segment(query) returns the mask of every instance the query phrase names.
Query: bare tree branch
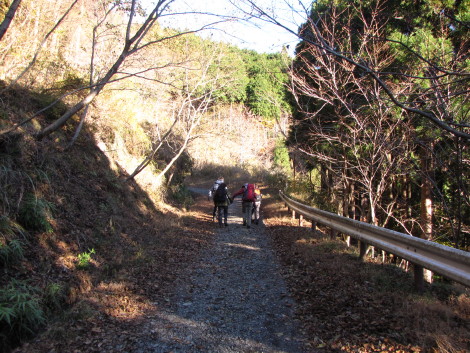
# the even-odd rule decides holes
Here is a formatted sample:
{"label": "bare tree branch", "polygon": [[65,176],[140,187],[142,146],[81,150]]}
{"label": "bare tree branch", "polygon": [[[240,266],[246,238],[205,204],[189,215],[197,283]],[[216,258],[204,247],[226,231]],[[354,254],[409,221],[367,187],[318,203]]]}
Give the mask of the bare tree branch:
{"label": "bare tree branch", "polygon": [[0,25],[0,40],[2,40],[10,25],[12,21],[21,2],[21,0],[13,0],[6,14],[4,19]]}
{"label": "bare tree branch", "polygon": [[44,46],[44,45],[48,39],[52,34],[60,25],[70,12],[79,0],[74,0],[67,10],[63,15],[56,23],[49,32],[48,32],[39,45],[31,61],[25,68],[18,76],[17,78],[13,80],[10,84],[10,86],[13,85],[20,80],[29,69],[31,69],[36,62],[39,54]]}
{"label": "bare tree branch", "polygon": [[220,21],[213,22],[209,24],[205,24],[196,29],[182,32],[167,36],[141,44],[148,32],[156,22],[168,8],[168,6],[175,0],[158,0],[155,6],[146,19],[137,29],[133,36],[131,31],[134,27],[133,22],[136,15],[136,0],[131,0],[131,4],[125,39],[121,53],[114,63],[100,80],[98,80],[87,96],[77,103],[59,118],[55,121],[44,128],[35,135],[39,140],[62,127],[73,115],[77,113],[93,101],[100,93],[103,89],[119,71],[120,68],[129,57],[139,51],[148,46],[191,33],[196,33],[220,22]]}
{"label": "bare tree branch", "polygon": [[[238,3],[232,2],[236,7],[253,17],[266,22],[274,24],[295,35],[300,39],[305,42],[316,47],[324,53],[338,60],[342,60],[351,64],[373,78],[382,88],[393,104],[407,112],[413,113],[426,118],[441,129],[461,138],[468,143],[470,142],[470,133],[454,128],[453,122],[448,122],[441,119],[433,112],[429,110],[416,108],[400,100],[386,82],[380,78],[381,73],[370,68],[369,66],[357,61],[351,56],[349,56],[328,44],[320,30],[317,23],[314,23],[307,13],[306,19],[308,27],[305,26],[298,31],[291,28],[273,15],[268,13],[258,4],[256,0],[242,0]],[[413,53],[416,57],[429,65],[429,61],[424,59],[423,57],[404,44],[397,41],[392,41],[398,43]],[[439,69],[449,75],[463,76],[468,77],[470,74],[466,72],[456,72],[449,70]],[[250,5],[251,13],[241,7],[240,3]],[[380,40],[391,42],[391,40],[384,38]],[[307,35],[308,33],[312,33],[314,37]]]}

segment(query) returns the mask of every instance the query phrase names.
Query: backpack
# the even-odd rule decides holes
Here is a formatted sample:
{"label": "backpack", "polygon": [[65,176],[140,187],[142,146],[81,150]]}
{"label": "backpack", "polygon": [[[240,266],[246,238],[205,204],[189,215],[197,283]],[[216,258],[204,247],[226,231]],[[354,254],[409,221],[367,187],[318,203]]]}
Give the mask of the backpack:
{"label": "backpack", "polygon": [[220,186],[223,182],[219,179],[215,181],[212,187],[209,191],[209,192],[208,196],[214,198],[215,193],[219,186],[219,184]]}
{"label": "backpack", "polygon": [[245,201],[249,201],[254,202],[255,200],[255,185],[253,184],[248,184],[246,188],[245,189],[242,200]]}
{"label": "backpack", "polygon": [[220,184],[216,190],[215,191],[213,199],[217,202],[223,202],[226,200],[227,196],[227,189],[225,184]]}
{"label": "backpack", "polygon": [[215,192],[218,188],[220,184],[221,183],[215,182],[211,190],[214,194]]}

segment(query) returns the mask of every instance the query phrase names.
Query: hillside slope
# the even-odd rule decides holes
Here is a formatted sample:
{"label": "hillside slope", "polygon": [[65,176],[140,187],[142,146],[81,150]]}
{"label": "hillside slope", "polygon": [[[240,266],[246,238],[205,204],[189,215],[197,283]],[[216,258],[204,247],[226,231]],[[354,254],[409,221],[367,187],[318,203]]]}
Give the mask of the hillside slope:
{"label": "hillside slope", "polygon": [[[194,219],[198,218],[197,213],[185,212],[162,201],[162,197],[142,188],[135,182],[125,180],[126,174],[99,149],[92,133],[85,130],[72,148],[65,148],[71,138],[73,129],[67,128],[48,139],[38,141],[31,137],[33,123],[0,140],[1,221],[0,240],[0,266],[3,272],[0,281],[0,351],[5,352],[30,336],[30,330],[36,332],[50,326],[46,341],[53,344],[54,339],[71,344],[68,338],[74,336],[81,340],[80,329],[87,330],[97,317],[103,317],[111,324],[124,325],[127,319],[136,320],[144,313],[149,303],[163,297],[179,270],[190,264],[192,256],[212,236],[204,222],[194,228]],[[13,111],[20,112],[29,109],[35,111],[34,100],[24,91],[22,106],[8,106]],[[148,272],[159,286],[146,287]],[[197,238],[187,233],[189,218]],[[10,123],[22,117],[10,116]],[[21,311],[21,305],[26,306],[30,311]]]}
{"label": "hillside slope", "polygon": [[[2,228],[2,250],[14,240],[19,240],[25,256],[2,262],[1,291],[11,288],[17,299],[28,294],[32,299],[29,304],[39,303],[44,319],[32,326],[39,334],[28,339],[26,329],[20,335],[4,336],[11,329],[4,319],[0,325],[1,348],[5,352],[18,345],[20,338],[26,343],[17,348],[16,352],[62,352],[66,351],[103,352],[107,346],[113,352],[132,352],[136,344],[148,338],[145,324],[160,311],[170,305],[176,282],[185,279],[184,275],[214,243],[216,229],[210,219],[212,204],[204,197],[198,198],[188,211],[183,209],[169,199],[165,202],[137,184],[125,180],[126,173],[102,152],[90,131],[85,131],[71,149],[65,149],[73,131],[70,127],[42,141],[35,140],[28,134],[14,134],[0,141]],[[436,351],[463,352],[470,349],[470,303],[468,296],[437,287],[425,297],[416,297],[407,290],[411,282],[409,277],[396,269],[372,263],[364,267],[341,242],[322,240],[320,233],[312,234],[308,228],[298,228],[287,216],[273,190],[266,189],[263,210],[267,234],[272,240],[282,264],[281,270],[298,308],[296,316],[306,334],[309,347],[327,352],[379,351],[428,352]],[[198,181],[187,181],[195,185],[208,188],[216,175],[205,176]],[[11,227],[6,232],[4,224],[7,214],[9,222],[18,221],[27,230]],[[2,298],[0,311],[12,302]],[[238,174],[231,182],[231,186],[241,184]],[[24,316],[18,322],[25,323]]]}

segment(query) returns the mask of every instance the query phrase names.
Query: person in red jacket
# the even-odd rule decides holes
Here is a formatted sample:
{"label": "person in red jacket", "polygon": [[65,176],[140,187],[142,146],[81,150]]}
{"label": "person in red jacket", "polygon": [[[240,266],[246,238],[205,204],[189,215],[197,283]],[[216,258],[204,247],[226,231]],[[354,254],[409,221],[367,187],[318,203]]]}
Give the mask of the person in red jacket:
{"label": "person in red jacket", "polygon": [[243,185],[241,189],[234,193],[231,198],[232,200],[236,197],[242,195],[242,203],[243,221],[243,225],[250,229],[251,225],[251,216],[253,205],[255,201],[255,184],[246,184]]}

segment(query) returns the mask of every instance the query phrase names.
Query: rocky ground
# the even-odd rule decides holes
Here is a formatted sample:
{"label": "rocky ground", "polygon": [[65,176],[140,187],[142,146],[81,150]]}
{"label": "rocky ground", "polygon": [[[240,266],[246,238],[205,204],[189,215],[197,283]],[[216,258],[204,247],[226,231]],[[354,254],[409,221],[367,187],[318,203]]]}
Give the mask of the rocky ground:
{"label": "rocky ground", "polygon": [[299,325],[295,317],[295,303],[290,296],[280,270],[280,265],[272,249],[270,241],[266,235],[262,224],[254,225],[249,229],[241,225],[241,205],[238,198],[229,208],[228,226],[215,229],[214,244],[188,270],[176,283],[175,292],[171,299],[171,304],[148,323],[147,331],[156,333],[155,338],[141,342],[135,350],[141,352],[216,352],[220,353],[239,352],[308,352]]}

